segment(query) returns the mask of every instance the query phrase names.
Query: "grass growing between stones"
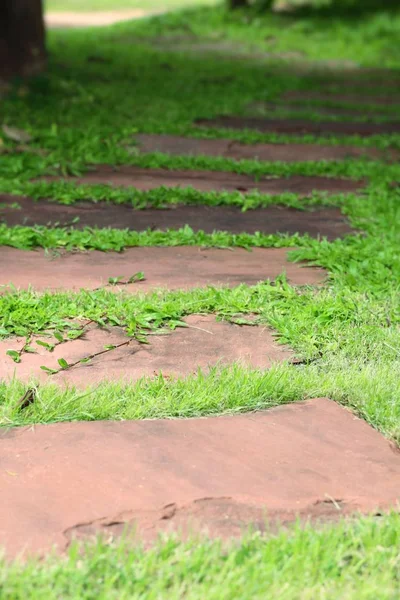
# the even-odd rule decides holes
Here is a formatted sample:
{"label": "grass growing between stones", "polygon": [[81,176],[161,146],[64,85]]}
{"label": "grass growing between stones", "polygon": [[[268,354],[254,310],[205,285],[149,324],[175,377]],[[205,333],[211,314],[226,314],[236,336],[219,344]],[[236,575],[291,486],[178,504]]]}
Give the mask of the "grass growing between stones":
{"label": "grass growing between stones", "polygon": [[77,293],[37,294],[33,292],[16,292],[0,296],[0,314],[5,315],[1,325],[1,335],[29,336],[33,334],[48,332],[48,343],[57,343],[55,332],[66,334],[72,327],[70,319],[90,320],[105,326],[116,325],[124,328],[128,334],[139,339],[162,326],[177,328],[187,314],[212,313],[234,322],[248,314],[256,314],[258,323],[269,325],[277,332],[278,340],[289,345],[304,362],[299,365],[278,365],[265,373],[240,369],[226,369],[179,381],[144,380],[131,387],[119,384],[106,384],[90,392],[58,391],[52,386],[39,388],[39,401],[25,411],[15,410],[17,395],[22,396],[23,390],[18,382],[3,384],[1,397],[2,425],[75,419],[180,417],[213,414],[227,411],[250,410],[299,399],[324,395],[356,408],[367,420],[390,436],[397,438],[400,401],[398,388],[399,368],[399,328],[400,314],[398,298],[384,275],[381,282],[387,289],[377,287],[375,299],[366,280],[364,292],[351,291],[351,284],[344,286],[344,279],[352,274],[337,273],[336,286],[316,292],[311,288],[294,289],[283,280],[251,287],[243,285],[233,289],[201,289],[188,292],[170,292],[141,295],[118,294],[104,290]]}
{"label": "grass growing between stones", "polygon": [[4,600],[76,598],[129,600],[145,598],[150,600],[162,598],[199,600],[206,597],[212,600],[229,600],[233,598],[247,598],[260,599],[271,596],[285,600],[313,600],[317,598],[371,600],[375,599],[392,600],[398,597],[400,590],[398,578],[398,548],[400,536],[400,516],[393,513],[379,518],[363,518],[351,523],[346,523],[317,530],[309,526],[302,528],[298,526],[288,532],[283,531],[266,539],[250,535],[242,541],[227,548],[218,543],[200,538],[187,542],[180,542],[175,539],[161,540],[153,547],[145,551],[123,540],[115,543],[98,542],[84,547],[73,546],[65,558],[49,557],[43,561],[4,563],[0,566],[0,592]]}

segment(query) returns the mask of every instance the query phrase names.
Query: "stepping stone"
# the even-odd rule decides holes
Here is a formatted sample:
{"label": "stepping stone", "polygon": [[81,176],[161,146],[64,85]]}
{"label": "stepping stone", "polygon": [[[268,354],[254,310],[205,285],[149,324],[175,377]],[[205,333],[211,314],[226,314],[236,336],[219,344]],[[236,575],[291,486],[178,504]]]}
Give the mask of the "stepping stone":
{"label": "stepping stone", "polygon": [[389,115],[384,113],[379,113],[366,107],[357,109],[352,109],[342,106],[336,107],[324,106],[313,104],[300,104],[296,102],[285,101],[284,103],[253,102],[246,107],[246,115],[253,117],[259,117],[266,118],[270,116],[274,118],[281,119],[285,117],[279,115],[279,111],[284,111],[290,114],[287,119],[298,118],[305,118],[304,113],[311,112],[319,116],[340,117],[346,116],[354,119],[358,119],[362,118],[365,122],[375,122],[381,119],[387,119]]}
{"label": "stepping stone", "polygon": [[287,192],[296,193],[303,196],[308,195],[313,191],[333,193],[340,193],[353,192],[360,189],[360,183],[351,180],[317,177],[293,176],[289,178],[280,178],[263,176],[256,180],[249,176],[230,172],[182,170],[150,169],[144,169],[133,166],[124,166],[114,167],[107,165],[98,165],[96,169],[78,177],[45,177],[45,181],[71,181],[77,184],[109,184],[117,186],[130,187],[146,191],[161,187],[174,188],[193,188],[197,190],[206,192],[225,191],[232,192],[239,191],[244,193],[257,190],[261,193],[275,195]]}
{"label": "stepping stone", "polygon": [[347,410],[327,399],[315,399],[251,414],[182,420],[156,420],[113,422],[73,422],[3,430],[0,434],[0,454],[2,458],[0,508],[1,515],[0,536],[8,558],[23,552],[44,554],[56,545],[60,551],[66,549],[71,539],[104,533],[108,536],[118,536],[126,525],[134,527],[139,538],[149,545],[162,532],[180,531],[182,535],[192,532],[225,539],[239,536],[251,527],[264,532],[266,519],[276,527],[277,522],[291,523],[297,516],[303,520],[330,521],[356,512],[371,513],[395,507],[400,497],[400,455],[382,435]]}
{"label": "stepping stone", "polygon": [[[201,287],[206,285],[217,286],[224,285],[235,286],[242,283],[253,285],[267,279],[274,279],[285,271],[290,282],[299,285],[323,283],[325,270],[302,266],[287,261],[287,248],[255,248],[250,251],[241,248],[229,249],[203,248],[190,246],[170,247],[138,247],[130,248],[121,253],[92,251],[84,253],[66,253],[52,256],[43,251],[27,251],[2,246],[0,250],[0,263],[2,267],[0,275],[0,287],[12,284],[17,288],[27,289],[31,286],[36,290],[66,290],[93,289],[106,285],[110,277],[129,277],[140,271],[144,272],[145,281],[122,287],[129,292],[148,291],[160,288],[173,290]],[[121,289],[113,286],[110,290]]]}
{"label": "stepping stone", "polygon": [[[51,353],[44,348],[39,346],[32,340],[31,346],[37,349],[37,354],[24,353],[21,362],[17,364],[6,353],[7,349],[19,350],[25,344],[25,338],[16,338],[0,341],[0,371],[2,379],[11,379],[15,376],[28,383],[31,379],[76,386],[82,389],[89,385],[95,385],[105,380],[114,381],[135,381],[145,376],[152,377],[161,374],[165,376],[185,376],[197,373],[199,369],[206,371],[213,366],[239,363],[247,367],[265,369],[269,367],[275,362],[291,358],[291,352],[275,342],[272,333],[265,326],[245,325],[241,326],[224,321],[217,321],[214,315],[191,315],[184,319],[187,327],[179,327],[173,331],[166,329],[156,332],[148,337],[149,344],[142,344],[127,336],[122,328],[112,327],[103,329],[93,326],[87,329],[83,337],[57,345]],[[77,365],[57,374],[49,375],[41,369],[42,365],[54,370],[61,369],[57,361],[62,358],[70,365]],[[56,343],[55,337],[42,337],[35,338],[50,343]],[[79,363],[82,359],[97,354],[89,363]],[[105,352],[105,346],[116,345],[116,349]]]}
{"label": "stepping stone", "polygon": [[294,143],[288,144],[279,143],[263,144],[259,143],[249,145],[227,139],[199,139],[168,135],[141,134],[134,136],[141,152],[146,153],[160,152],[172,155],[215,156],[240,160],[260,160],[272,162],[296,162],[330,160],[338,160],[363,156],[368,156],[372,158],[380,158],[384,157],[384,152],[373,148],[360,148],[349,146],[338,146],[303,144]]}
{"label": "stepping stone", "polygon": [[70,206],[44,200],[34,201],[27,198],[17,198],[21,209],[12,208],[16,201],[15,196],[0,197],[0,220],[10,226],[19,225],[46,225],[50,223],[65,226],[73,223],[75,228],[82,228],[87,226],[103,228],[108,227],[141,231],[149,229],[163,230],[180,228],[189,225],[195,232],[200,230],[210,233],[217,231],[225,231],[233,233],[250,233],[261,232],[266,234],[285,233],[293,234],[297,233],[315,236],[325,236],[332,240],[353,231],[339,210],[335,208],[323,208],[315,210],[297,210],[281,206],[272,206],[265,208],[254,209],[243,212],[239,207],[225,206],[169,205],[164,209],[151,209],[136,210],[128,205],[116,205],[104,203],[80,202]]}
{"label": "stepping stone", "polygon": [[391,95],[367,95],[358,93],[341,93],[306,91],[287,91],[281,96],[285,100],[300,102],[324,102],[341,104],[345,103],[357,105],[364,111],[363,105],[376,105],[383,106],[400,105],[400,97]]}
{"label": "stepping stone", "polygon": [[310,134],[315,135],[358,135],[362,137],[377,135],[400,133],[400,122],[371,123],[359,122],[338,122],[334,121],[320,122],[303,119],[283,119],[278,118],[272,119],[256,117],[222,116],[211,119],[200,119],[196,121],[196,125],[212,128],[214,127],[232,129],[249,130],[256,130],[262,133],[291,134],[296,135]]}

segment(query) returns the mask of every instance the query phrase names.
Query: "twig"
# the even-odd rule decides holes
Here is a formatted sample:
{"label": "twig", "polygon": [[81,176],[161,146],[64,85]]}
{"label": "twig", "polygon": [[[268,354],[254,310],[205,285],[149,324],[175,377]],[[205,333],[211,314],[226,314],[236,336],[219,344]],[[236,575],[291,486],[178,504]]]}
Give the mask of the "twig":
{"label": "twig", "polygon": [[66,371],[71,369],[79,364],[83,363],[88,362],[94,358],[115,350],[122,347],[129,345],[132,341],[132,339],[128,340],[119,344],[90,355],[82,359],[78,360],[73,363],[68,363],[67,367],[56,370],[49,370],[47,375],[54,375],[59,373],[63,371]]}

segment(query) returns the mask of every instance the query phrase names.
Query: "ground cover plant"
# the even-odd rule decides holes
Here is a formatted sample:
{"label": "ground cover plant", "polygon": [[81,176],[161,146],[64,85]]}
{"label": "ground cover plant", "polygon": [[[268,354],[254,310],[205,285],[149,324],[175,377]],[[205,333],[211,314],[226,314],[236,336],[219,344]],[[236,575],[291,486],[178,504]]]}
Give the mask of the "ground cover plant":
{"label": "ground cover plant", "polygon": [[[46,384],[0,381],[0,425],[4,427],[79,420],[190,417],[249,411],[324,395],[350,408],[397,444],[400,439],[400,187],[400,166],[393,160],[366,158],[290,163],[197,156],[141,155],[134,139],[137,133],[168,133],[199,137],[227,138],[245,143],[272,142],[342,145],[391,150],[400,148],[400,134],[369,136],[288,136],[196,126],[194,120],[226,114],[245,114],[252,102],[281,103],[285,91],[346,90],[352,84],[365,91],[366,101],[358,104],[323,101],[304,104],[307,118],[320,119],[318,107],[346,105],[359,110],[361,120],[368,106],[384,121],[398,117],[396,104],[376,105],[367,95],[399,96],[400,56],[396,42],[400,29],[399,11],[367,12],[356,20],[339,13],[330,19],[311,10],[299,16],[243,11],[226,12],[222,5],[172,13],[141,22],[125,23],[99,30],[49,32],[49,72],[29,82],[17,81],[2,100],[0,142],[0,194],[13,194],[17,212],[19,195],[73,205],[82,200],[130,205],[136,209],[184,204],[231,205],[246,209],[279,204],[302,210],[325,205],[341,207],[355,233],[333,242],[302,236],[194,232],[189,226],[165,232],[47,226],[0,225],[0,244],[30,251],[45,249],[50,255],[73,251],[116,251],[135,246],[196,246],[227,248],[290,247],[289,260],[302,260],[327,269],[326,283],[319,288],[290,286],[285,277],[251,286],[128,294],[122,287],[117,292],[108,286],[92,291],[42,293],[8,288],[0,292],[0,339],[23,338],[22,352],[6,356],[9,361],[23,361],[32,336],[40,333],[50,348],[84,333],[85,322],[122,327],[128,335],[145,343],[153,333],[184,326],[183,319],[190,314],[216,314],[218,318],[241,323],[250,314],[274,331],[277,341],[294,349],[296,360],[261,371],[235,366],[214,369],[182,379],[144,378],[131,385],[111,381],[83,390],[56,386],[50,372]],[[309,528],[245,540],[227,549],[206,540],[194,544],[165,540],[148,552],[124,542],[91,544],[83,553],[74,547],[66,558],[51,557],[42,562],[0,564],[0,597],[145,598],[170,596],[174,598],[260,598],[270,595],[285,598],[396,598],[398,594],[398,556],[399,516],[395,514],[317,530]],[[37,181],[45,175],[78,175],[102,163],[171,169],[221,170],[260,176],[314,175],[365,180],[365,188],[356,194],[266,195],[159,188],[148,192],[105,185],[78,185],[72,181]],[[23,406],[20,401],[33,388],[35,401]],[[55,2],[49,8],[68,8]],[[109,273],[129,277],[134,273]]]}

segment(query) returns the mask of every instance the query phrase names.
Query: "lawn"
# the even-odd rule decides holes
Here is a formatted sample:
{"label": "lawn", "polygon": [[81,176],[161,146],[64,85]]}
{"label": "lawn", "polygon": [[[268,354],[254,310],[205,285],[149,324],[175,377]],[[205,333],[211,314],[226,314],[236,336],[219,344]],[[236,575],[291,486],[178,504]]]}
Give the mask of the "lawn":
{"label": "lawn", "polygon": [[[210,288],[129,295],[108,290],[45,293],[9,289],[0,295],[0,338],[47,333],[49,348],[70,335],[78,335],[85,321],[122,326],[129,335],[141,340],[163,327],[177,327],[187,314],[213,313],[232,322],[243,314],[255,314],[259,323],[273,327],[278,341],[289,345],[300,359],[298,364],[278,364],[264,372],[233,366],[177,380],[165,378],[143,379],[132,385],[106,381],[94,390],[59,389],[51,380],[37,388],[35,403],[22,412],[16,405],[28,386],[17,380],[0,382],[0,425],[4,427],[61,421],[202,416],[259,409],[323,395],[353,409],[387,437],[400,442],[400,208],[400,164],[364,158],[291,163],[198,156],[181,157],[157,153],[140,155],[135,144],[135,133],[165,133],[207,138],[229,137],[244,143],[301,141],[308,144],[339,145],[400,149],[400,134],[365,137],[283,135],[194,127],[193,120],[224,114],[244,114],[251,102],[278,102],[285,91],[320,91],[324,86],[346,94],[352,85],[366,93],[397,98],[400,75],[400,11],[380,11],[363,14],[357,19],[306,14],[302,17],[239,12],[229,15],[219,6],[174,12],[147,20],[92,31],[49,31],[49,72],[28,83],[17,82],[2,104],[2,123],[29,133],[33,139],[25,145],[0,132],[0,192],[15,195],[16,211],[21,194],[71,205],[82,200],[156,208],[177,203],[238,206],[246,210],[275,203],[302,209],[324,205],[339,206],[358,232],[332,242],[303,236],[193,232],[189,227],[165,232],[22,225],[10,227],[0,222],[0,245],[32,250],[43,247],[50,253],[97,250],[118,251],[134,246],[200,245],[208,247],[293,247],[290,260],[306,260],[327,270],[328,280],[322,288],[293,288],[283,275],[276,281],[228,289]],[[83,554],[74,548],[67,558],[54,557],[25,564],[4,562],[0,568],[0,598],[23,598],[251,598],[398,598],[400,516],[394,514],[379,518],[363,518],[318,530],[308,528],[272,535],[265,541],[255,536],[227,549],[208,541],[190,544],[164,540],[158,547],[146,552],[125,543],[91,545]],[[362,194],[315,195],[304,199],[294,193],[271,197],[255,192],[245,197],[238,192],[198,192],[193,189],[158,189],[146,192],[128,188],[37,180],[41,175],[82,175],[91,165],[104,164],[238,172],[255,176],[312,175],[366,180]],[[54,0],[46,6],[53,10],[90,10],[92,4]],[[371,100],[369,108],[389,120],[399,116],[396,104],[377,105]],[[357,109],[363,119],[363,106],[331,101],[330,105]],[[322,101],[305,107],[311,121]],[[122,2],[117,8],[137,8],[143,2]],[[110,8],[110,2],[94,3],[101,10]],[[186,3],[168,1],[170,8]]]}

